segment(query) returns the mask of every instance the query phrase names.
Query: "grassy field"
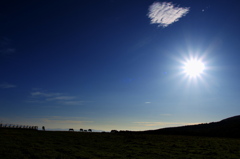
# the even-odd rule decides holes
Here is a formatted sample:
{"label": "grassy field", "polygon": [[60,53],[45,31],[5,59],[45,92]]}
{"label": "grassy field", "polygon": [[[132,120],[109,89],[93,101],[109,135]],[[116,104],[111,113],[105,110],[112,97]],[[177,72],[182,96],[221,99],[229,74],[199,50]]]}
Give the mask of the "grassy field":
{"label": "grassy field", "polygon": [[91,133],[69,132],[48,132],[29,130],[7,129],[0,129],[0,158],[41,158],[66,158],[66,159],[70,158],[89,159],[120,158],[159,159],[167,159],[171,158],[184,159],[214,159],[223,158],[221,159],[233,158],[240,159],[240,139],[222,138],[199,137],[167,135],[137,134],[132,134],[118,133],[114,134],[108,133]]}

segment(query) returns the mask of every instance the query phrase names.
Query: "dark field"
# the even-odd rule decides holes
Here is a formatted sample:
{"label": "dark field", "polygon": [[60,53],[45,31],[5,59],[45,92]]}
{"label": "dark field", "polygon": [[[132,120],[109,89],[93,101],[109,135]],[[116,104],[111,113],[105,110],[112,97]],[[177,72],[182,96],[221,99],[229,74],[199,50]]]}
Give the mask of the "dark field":
{"label": "dark field", "polygon": [[83,158],[88,159],[119,158],[123,158],[162,159],[176,158],[179,159],[206,159],[223,158],[221,159],[233,158],[240,159],[240,139],[226,138],[203,137],[167,135],[141,134],[127,133],[117,133],[113,134],[109,133],[91,133],[69,132],[47,132],[31,130],[7,129],[0,129],[0,158],[52,158]]}

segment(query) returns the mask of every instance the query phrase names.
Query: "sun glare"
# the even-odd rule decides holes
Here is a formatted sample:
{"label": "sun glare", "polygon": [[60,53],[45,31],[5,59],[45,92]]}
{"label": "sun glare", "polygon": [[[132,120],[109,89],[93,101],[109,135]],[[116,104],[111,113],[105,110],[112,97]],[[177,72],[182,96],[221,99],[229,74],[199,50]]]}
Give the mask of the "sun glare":
{"label": "sun glare", "polygon": [[203,62],[199,60],[195,59],[193,59],[186,61],[184,64],[184,73],[191,77],[195,77],[200,76],[203,72],[205,68],[205,66]]}

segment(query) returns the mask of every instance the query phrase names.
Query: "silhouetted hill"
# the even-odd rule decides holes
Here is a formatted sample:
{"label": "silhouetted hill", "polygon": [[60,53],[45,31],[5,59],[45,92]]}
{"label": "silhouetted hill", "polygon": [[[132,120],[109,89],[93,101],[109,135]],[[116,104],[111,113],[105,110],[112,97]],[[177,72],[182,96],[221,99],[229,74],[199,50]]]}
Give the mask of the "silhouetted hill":
{"label": "silhouetted hill", "polygon": [[230,123],[228,124],[240,122],[240,115],[239,115],[237,116],[236,116],[224,119],[219,122],[224,123],[226,123],[224,124]]}
{"label": "silhouetted hill", "polygon": [[237,116],[236,116],[224,119],[218,122],[205,123],[196,125],[192,125],[176,127],[165,128],[161,129],[144,131],[144,133],[162,134],[181,135],[192,135],[207,136],[226,137],[240,137],[240,115],[239,115]]}

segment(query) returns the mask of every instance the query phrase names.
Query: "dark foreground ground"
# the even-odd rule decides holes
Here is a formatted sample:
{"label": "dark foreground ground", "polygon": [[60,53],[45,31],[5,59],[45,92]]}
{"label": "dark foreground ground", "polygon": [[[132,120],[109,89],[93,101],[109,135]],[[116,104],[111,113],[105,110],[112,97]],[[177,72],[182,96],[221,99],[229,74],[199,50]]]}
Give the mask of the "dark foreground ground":
{"label": "dark foreground ground", "polygon": [[218,138],[210,137],[188,136],[166,135],[147,134],[125,133],[117,133],[113,134],[109,133],[91,133],[69,132],[47,132],[31,130],[7,129],[0,129],[0,159],[11,158],[40,158],[38,159],[47,158],[64,158],[68,159],[70,158],[99,159],[112,158],[116,159],[119,158],[126,159],[124,158],[155,159],[167,159],[171,158],[182,159],[216,159],[220,158],[222,159],[233,158],[240,159],[240,138]]}

